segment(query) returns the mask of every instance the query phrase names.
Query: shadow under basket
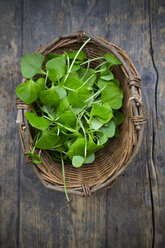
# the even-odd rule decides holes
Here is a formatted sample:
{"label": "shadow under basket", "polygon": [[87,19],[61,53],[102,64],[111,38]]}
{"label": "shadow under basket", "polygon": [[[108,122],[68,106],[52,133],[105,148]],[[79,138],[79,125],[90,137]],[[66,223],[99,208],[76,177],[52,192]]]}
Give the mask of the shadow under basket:
{"label": "shadow under basket", "polygon": [[[131,60],[125,52],[115,45],[101,38],[87,34],[83,31],[79,31],[75,33],[59,36],[45,45],[39,48],[36,52],[46,55],[51,52],[58,54],[79,49],[88,38],[92,38],[83,49],[86,52],[88,59],[104,56],[105,53],[109,53],[116,57],[122,64],[113,67],[113,71],[115,78],[119,79],[124,93],[124,95],[122,111],[125,117],[125,121],[120,128],[120,138],[113,138],[107,143],[105,147],[96,153],[96,160],[90,164],[86,164],[79,168],[74,168],[71,164],[65,165],[65,172],[67,192],[83,196],[89,196],[98,190],[112,186],[116,180],[126,169],[133,161],[138,152],[142,142],[144,127],[144,119],[141,94],[141,80]],[[32,168],[41,181],[47,188],[64,192],[62,169],[61,164],[52,160],[48,152],[42,151],[41,156],[42,164],[37,165],[32,163],[30,157],[25,156],[26,162],[30,163]],[[19,132],[24,154],[32,150],[33,146],[33,142],[28,123],[25,117],[25,112],[30,110],[31,105],[26,105],[19,99],[17,99],[17,123],[19,123]],[[91,66],[96,67],[101,61],[91,63]],[[22,82],[26,81],[24,78]]]}

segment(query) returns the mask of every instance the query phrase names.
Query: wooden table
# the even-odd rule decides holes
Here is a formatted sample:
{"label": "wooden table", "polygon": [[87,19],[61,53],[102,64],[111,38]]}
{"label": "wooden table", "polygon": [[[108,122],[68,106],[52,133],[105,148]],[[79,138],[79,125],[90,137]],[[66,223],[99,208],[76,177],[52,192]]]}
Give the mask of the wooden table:
{"label": "wooden table", "polygon": [[[0,0],[0,7],[0,62],[0,117],[0,240],[0,248],[64,248],[68,247],[75,248],[165,248],[165,243],[165,123],[165,32],[165,0],[140,0],[136,1],[120,0],[60,0],[37,0]],[[102,37],[120,46],[131,58],[142,77],[144,109],[147,120],[146,125],[143,145],[136,160],[111,189],[98,192],[90,198],[83,198],[76,196],[71,196],[71,201],[68,205],[64,194],[49,190],[43,187],[30,168],[24,161],[18,135],[18,128],[16,124],[15,89],[21,78],[20,69],[20,59],[22,54],[32,52],[40,46],[62,33],[67,33],[82,29],[92,34]]]}

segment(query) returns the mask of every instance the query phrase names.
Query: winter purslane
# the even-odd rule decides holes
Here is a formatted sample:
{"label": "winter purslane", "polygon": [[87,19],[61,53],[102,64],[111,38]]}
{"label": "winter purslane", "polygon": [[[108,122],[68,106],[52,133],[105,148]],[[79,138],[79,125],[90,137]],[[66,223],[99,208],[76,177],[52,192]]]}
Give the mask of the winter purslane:
{"label": "winter purslane", "polygon": [[[124,120],[124,116],[121,111],[123,96],[123,92],[120,86],[119,80],[115,78],[112,72],[113,66],[121,64],[115,57],[108,53],[101,57],[92,59],[88,59],[86,54],[83,50],[84,46],[90,41],[88,39],[79,50],[58,55],[50,52],[47,56],[34,53],[23,55],[21,61],[21,71],[23,76],[27,81],[18,85],[16,89],[16,95],[26,104],[31,104],[31,112],[27,112],[25,115],[31,127],[33,137],[34,147],[32,151],[27,154],[32,157],[34,163],[38,164],[42,163],[40,156],[42,150],[48,150],[53,160],[60,161],[62,165],[63,176],[65,193],[68,200],[69,200],[66,189],[65,178],[64,163],[70,163],[77,168],[85,164],[92,163],[95,159],[95,153],[105,145],[110,138],[120,136],[119,126]],[[97,66],[94,68],[89,65],[93,61],[97,62]],[[35,151],[36,147],[39,153]]]}

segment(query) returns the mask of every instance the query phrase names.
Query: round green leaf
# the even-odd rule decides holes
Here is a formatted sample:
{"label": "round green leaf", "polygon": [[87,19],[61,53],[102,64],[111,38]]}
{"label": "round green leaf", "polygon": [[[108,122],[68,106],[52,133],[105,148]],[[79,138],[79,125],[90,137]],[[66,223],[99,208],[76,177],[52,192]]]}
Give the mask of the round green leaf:
{"label": "round green leaf", "polygon": [[66,90],[62,87],[60,86],[55,86],[55,89],[59,96],[59,99],[63,99],[67,94]]}
{"label": "round green leaf", "polygon": [[103,75],[108,71],[108,67],[107,64],[102,64],[100,68],[100,71],[99,69],[101,76],[103,73]]}
{"label": "round green leaf", "polygon": [[[98,121],[103,124],[104,124],[110,121],[113,117],[113,112],[111,108],[108,103],[105,103],[101,105],[96,104],[94,105],[91,111],[91,120],[94,118],[92,117],[97,118],[96,124],[96,126]],[[95,124],[95,120],[93,123],[92,121],[90,122]]]}
{"label": "round green leaf", "polygon": [[119,111],[118,110],[115,114],[115,124],[116,128],[123,123],[125,118],[124,117],[123,113]]}
{"label": "round green leaf", "polygon": [[91,119],[93,116],[97,116],[105,119],[110,115],[108,114],[112,111],[111,110],[110,106],[106,103],[105,103],[101,105],[95,104],[94,105],[91,111]]}
{"label": "round green leaf", "polygon": [[46,105],[42,105],[44,106],[40,106],[40,109],[45,113],[52,116],[53,117],[52,120],[56,118],[56,114],[55,107]]}
{"label": "round green leaf", "polygon": [[40,160],[40,156],[36,154],[33,154],[32,152],[28,152],[24,154],[27,155],[36,160]]}
{"label": "round green leaf", "polygon": [[31,53],[30,54],[26,54],[22,56],[21,61],[21,69],[22,75],[26,78],[31,78],[37,74],[46,74],[42,69],[42,65],[44,61],[45,57],[41,54]]}
{"label": "round green leaf", "polygon": [[48,76],[51,81],[56,81],[60,79],[65,75],[66,65],[65,59],[62,57],[58,57],[53,59],[52,59],[46,63],[46,69],[48,72]]}
{"label": "round green leaf", "polygon": [[58,57],[64,57],[65,59],[65,54],[60,54],[60,55],[52,53],[48,53],[50,54],[47,54],[47,58],[50,60]]}
{"label": "round green leaf", "polygon": [[110,64],[111,65],[119,65],[122,63],[112,55],[108,53],[104,55],[105,60],[107,60]]}
{"label": "round green leaf", "polygon": [[87,79],[88,81],[87,85],[89,86],[93,86],[93,85],[96,80],[97,76],[95,74],[95,70],[90,68],[89,67],[88,72],[85,68],[81,67],[77,72],[80,78],[83,78],[84,83]]}
{"label": "round green leaf", "polygon": [[91,141],[88,141],[87,148],[87,152],[88,156],[93,153],[94,153],[99,150],[104,146],[102,145],[100,145],[96,144],[93,140],[89,140]]}
{"label": "round green leaf", "polygon": [[93,153],[87,157],[84,163],[84,164],[88,164],[94,162],[95,158],[95,154]]}
{"label": "round green leaf", "polygon": [[61,99],[58,104],[56,108],[58,114],[60,114],[67,110],[68,110],[69,106],[69,102],[67,97],[66,97],[62,99]]}
{"label": "round green leaf", "polygon": [[120,134],[120,129],[118,128],[116,128],[115,135],[116,138],[119,138]]}
{"label": "round green leaf", "polygon": [[89,90],[84,87],[80,88],[81,89],[74,91],[76,92],[69,92],[68,95],[68,100],[71,105],[78,108],[83,106],[86,105],[85,100],[87,100],[89,98],[90,94]]}
{"label": "round green leaf", "polygon": [[73,156],[72,161],[72,165],[77,168],[81,167],[83,165],[84,161],[84,157],[80,156]]}
{"label": "round green leaf", "polygon": [[49,127],[50,123],[50,121],[42,117],[36,116],[38,115],[34,113],[26,112],[25,115],[27,119],[31,126],[35,127],[36,128],[41,130],[45,130]]}
{"label": "round green leaf", "polygon": [[120,81],[117,79],[113,79],[112,82],[118,86],[120,87]]}
{"label": "round green leaf", "polygon": [[76,78],[69,76],[66,81],[65,84],[65,86],[69,88],[70,89],[75,89],[75,90],[81,86],[82,86],[83,82],[80,80]]}
{"label": "round green leaf", "polygon": [[105,75],[101,75],[100,78],[104,80],[109,81],[115,78],[114,77],[114,76],[112,72],[110,71],[108,71]]}
{"label": "round green leaf", "polygon": [[35,159],[31,161],[36,164],[41,164],[43,162],[40,160],[35,160]]}
{"label": "round green leaf", "polygon": [[36,100],[37,100],[38,96],[38,92],[37,87],[35,83],[31,78],[29,81],[27,81],[24,83],[19,84],[16,89],[16,94],[21,100],[27,104],[30,104]]}
{"label": "round green leaf", "polygon": [[101,131],[97,132],[98,142],[99,145],[103,145],[104,144],[108,141],[108,139],[107,135],[103,132],[99,132]]}
{"label": "round green leaf", "polygon": [[80,65],[76,64],[75,63],[72,67],[71,72],[75,72],[79,70],[80,69]]}
{"label": "round green leaf", "polygon": [[45,89],[45,78],[39,78],[35,83],[37,87],[37,90],[38,92]]}
{"label": "round green leaf", "polygon": [[75,115],[78,115],[82,110],[86,108],[86,105],[83,106],[79,108],[75,108],[75,106],[72,110]]}
{"label": "round green leaf", "polygon": [[43,162],[40,160],[40,155],[34,154],[31,152],[25,154],[29,156],[34,159],[31,161],[36,164],[39,164]]}
{"label": "round green leaf", "polygon": [[59,101],[59,97],[54,86],[51,87],[51,88],[47,90],[43,90],[39,92],[39,97],[42,103],[49,106],[55,106],[57,105]]}
{"label": "round green leaf", "polygon": [[111,120],[108,124],[108,125],[106,128],[105,126],[101,127],[101,129],[99,130],[103,131],[104,134],[109,138],[113,137],[115,134],[115,124],[113,120]]}
{"label": "round green leaf", "polygon": [[85,138],[77,138],[76,140],[71,146],[67,153],[68,156],[71,160],[73,157],[74,156],[78,156],[76,155],[83,156],[84,156],[85,144]]}
{"label": "round green leaf", "polygon": [[104,87],[104,86],[108,84],[108,82],[107,81],[100,78],[101,79],[99,79],[97,84],[100,89]]}
{"label": "round green leaf", "polygon": [[102,102],[105,103],[107,102],[110,106],[113,109],[117,109],[121,108],[122,104],[123,95],[123,91],[116,85],[112,83],[110,83],[107,87],[103,89],[101,97]]}
{"label": "round green leaf", "polygon": [[68,79],[69,78],[71,77],[72,78],[74,78],[79,80],[80,79],[78,73],[76,72],[70,72]]}
{"label": "round green leaf", "polygon": [[36,148],[43,149],[50,149],[54,147],[56,145],[60,138],[57,134],[52,131],[44,131],[42,134],[42,135],[38,140],[36,144]]}
{"label": "round green leaf", "polygon": [[102,126],[103,126],[103,122],[102,124],[97,118],[92,118],[91,123],[90,121],[92,129],[97,130]]}
{"label": "round green leaf", "polygon": [[60,117],[57,121],[62,124],[68,127],[75,128],[76,124],[76,120],[75,116],[71,110],[67,110],[69,111],[66,111],[61,114],[56,116],[57,118]]}
{"label": "round green leaf", "polygon": [[[82,60],[87,59],[87,57],[86,53],[82,50],[82,52],[81,50],[77,57],[77,60]],[[74,58],[76,55],[78,51],[79,50],[75,50],[75,51],[68,53],[68,55],[70,59],[74,59]]]}
{"label": "round green leaf", "polygon": [[75,60],[74,64],[79,65],[83,62],[79,60]]}

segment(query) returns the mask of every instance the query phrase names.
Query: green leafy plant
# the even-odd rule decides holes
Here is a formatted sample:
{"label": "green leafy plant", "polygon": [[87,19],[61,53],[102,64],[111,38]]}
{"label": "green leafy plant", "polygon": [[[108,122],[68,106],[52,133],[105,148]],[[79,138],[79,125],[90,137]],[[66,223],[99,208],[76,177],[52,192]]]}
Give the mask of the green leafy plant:
{"label": "green leafy plant", "polygon": [[[32,158],[33,163],[40,164],[41,162],[40,155],[43,150],[47,150],[51,155],[53,160],[61,161],[64,186],[64,190],[68,201],[69,199],[67,193],[65,179],[65,172],[64,168],[66,163],[70,162],[75,168],[79,168],[84,164],[89,164],[95,161],[95,153],[102,148],[103,148],[110,138],[119,137],[120,133],[119,126],[124,122],[124,116],[121,111],[123,96],[123,92],[120,86],[120,81],[114,77],[113,70],[113,66],[118,66],[122,64],[115,57],[108,53],[101,57],[89,59],[83,49],[90,39],[88,39],[79,50],[62,54],[57,54],[51,53],[45,56],[41,54],[32,53],[23,55],[21,61],[21,68],[22,74],[28,81],[17,86],[16,91],[16,95],[27,104],[31,104],[31,112],[27,112],[25,115],[31,127],[33,136],[34,147],[32,151],[26,154]],[[90,63],[94,61],[103,61],[94,68],[90,68]]]}

